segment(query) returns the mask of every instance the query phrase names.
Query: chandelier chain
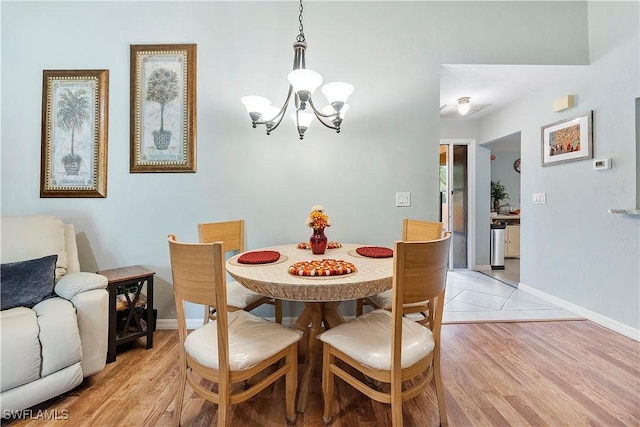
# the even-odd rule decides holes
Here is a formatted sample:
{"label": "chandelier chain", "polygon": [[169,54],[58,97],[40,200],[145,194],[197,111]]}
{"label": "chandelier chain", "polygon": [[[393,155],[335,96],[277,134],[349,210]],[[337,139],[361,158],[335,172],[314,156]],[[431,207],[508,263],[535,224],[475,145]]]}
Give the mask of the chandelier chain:
{"label": "chandelier chain", "polygon": [[296,39],[299,42],[305,42],[305,39],[303,27],[303,9],[302,0],[300,0],[299,13],[299,34]]}

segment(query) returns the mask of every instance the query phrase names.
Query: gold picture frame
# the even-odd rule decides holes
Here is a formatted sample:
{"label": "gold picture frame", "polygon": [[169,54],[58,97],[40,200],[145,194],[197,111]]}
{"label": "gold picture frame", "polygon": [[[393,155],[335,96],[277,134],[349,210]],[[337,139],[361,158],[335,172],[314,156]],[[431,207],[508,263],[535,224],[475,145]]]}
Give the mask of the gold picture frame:
{"label": "gold picture frame", "polygon": [[40,198],[105,198],[107,194],[108,99],[109,79],[109,70],[43,70]]}
{"label": "gold picture frame", "polygon": [[196,172],[196,67],[197,61],[196,44],[166,44],[162,45],[130,45],[130,173],[150,172],[154,173],[171,172]]}

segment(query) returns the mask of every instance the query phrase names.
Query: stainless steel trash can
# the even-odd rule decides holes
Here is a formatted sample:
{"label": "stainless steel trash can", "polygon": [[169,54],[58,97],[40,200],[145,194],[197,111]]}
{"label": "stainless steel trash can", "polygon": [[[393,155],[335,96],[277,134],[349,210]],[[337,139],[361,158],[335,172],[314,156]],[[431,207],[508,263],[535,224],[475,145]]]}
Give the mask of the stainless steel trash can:
{"label": "stainless steel trash can", "polygon": [[505,231],[507,225],[501,224],[491,224],[490,235],[490,262],[492,270],[504,270]]}

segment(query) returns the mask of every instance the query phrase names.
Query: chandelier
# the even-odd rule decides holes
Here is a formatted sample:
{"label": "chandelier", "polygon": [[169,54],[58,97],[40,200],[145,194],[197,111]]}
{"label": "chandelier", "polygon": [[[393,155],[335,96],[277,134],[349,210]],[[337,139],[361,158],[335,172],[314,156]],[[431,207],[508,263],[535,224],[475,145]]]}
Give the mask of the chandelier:
{"label": "chandelier", "polygon": [[[303,28],[303,9],[302,0],[300,0],[299,11],[299,33],[293,46],[294,50],[294,58],[293,69],[288,75],[289,87],[286,99],[281,109],[272,105],[270,100],[261,96],[247,96],[240,98],[251,118],[253,129],[260,125],[265,125],[267,136],[281,123],[293,93],[294,97],[295,112],[290,115],[297,128],[300,139],[302,140],[305,132],[315,117],[325,126],[339,133],[341,124],[349,107],[346,103],[348,97],[354,92],[354,87],[350,84],[342,82],[327,83],[321,90],[330,104],[318,111],[312,99],[312,94],[321,85],[323,80],[320,74],[314,71],[306,69],[305,58],[306,43]],[[310,107],[311,112],[306,108]]]}

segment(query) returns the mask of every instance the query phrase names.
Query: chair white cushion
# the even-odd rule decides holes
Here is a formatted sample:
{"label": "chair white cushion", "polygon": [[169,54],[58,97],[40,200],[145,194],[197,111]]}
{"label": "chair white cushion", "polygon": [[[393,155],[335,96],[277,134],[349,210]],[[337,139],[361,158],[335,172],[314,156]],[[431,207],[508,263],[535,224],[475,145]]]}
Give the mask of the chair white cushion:
{"label": "chair white cushion", "polygon": [[[388,290],[368,297],[366,297],[378,307],[383,309],[390,310],[392,306],[392,297],[393,293],[392,290]],[[409,304],[405,304],[404,307],[412,307],[426,305],[427,301]]]}
{"label": "chair white cushion", "polygon": [[41,349],[42,363],[40,376],[44,377],[81,361],[82,357],[82,348],[75,307],[69,301],[62,298],[53,298],[41,302],[32,308],[37,316]]}
{"label": "chair white cushion", "polygon": [[227,305],[238,308],[243,309],[254,302],[265,297],[262,295],[257,293],[250,290],[246,288],[236,281],[228,281],[227,284]]}
{"label": "chair white cushion", "polygon": [[[365,314],[320,334],[318,338],[370,368],[381,370],[391,370],[391,331],[392,325],[391,312],[380,309]],[[409,319],[402,318],[402,335],[401,368],[408,368],[431,353],[435,346],[435,342],[431,330]]]}
{"label": "chair white cushion", "polygon": [[39,330],[37,317],[35,311],[24,307],[16,307],[11,309],[0,311],[0,332],[2,337],[1,354],[1,389],[3,393],[8,390],[36,380],[40,377],[41,364],[40,343],[38,338]]}
{"label": "chair white cushion", "polygon": [[[290,329],[269,321],[245,311],[228,312],[229,356],[230,371],[241,371],[252,367],[289,346],[300,339],[302,332]],[[210,368],[219,369],[217,331],[217,320],[213,320],[187,335],[184,345],[185,350],[196,362]]]}
{"label": "chair white cushion", "polygon": [[38,303],[31,309],[18,307],[0,312],[0,329],[2,336],[2,363],[1,368],[2,392],[35,381],[80,362],[82,357],[82,351],[76,316],[76,310],[70,302],[61,298],[51,298]]}
{"label": "chair white cushion", "polygon": [[366,298],[373,302],[376,306],[380,308],[389,310],[392,306],[392,290],[388,290],[368,297]]}

